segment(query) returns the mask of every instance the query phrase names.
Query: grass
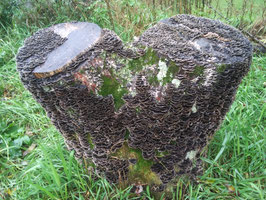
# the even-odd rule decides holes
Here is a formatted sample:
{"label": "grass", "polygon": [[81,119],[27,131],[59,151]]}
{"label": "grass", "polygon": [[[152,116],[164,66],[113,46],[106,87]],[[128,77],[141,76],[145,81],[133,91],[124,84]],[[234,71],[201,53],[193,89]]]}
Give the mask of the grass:
{"label": "grass", "polygon": [[[24,88],[20,81],[15,66],[15,56],[24,39],[40,28],[56,23],[75,20],[94,22],[105,28],[113,29],[109,17],[107,8],[104,1],[97,2],[89,6],[81,6],[80,1],[73,1],[76,6],[73,11],[67,11],[61,8],[56,16],[50,20],[46,20],[59,6],[49,5],[49,11],[43,10],[45,19],[39,18],[35,19],[38,13],[34,11],[35,17],[24,9],[14,12],[13,24],[0,28],[0,162],[0,199],[98,199],[153,199],[148,187],[143,193],[141,197],[134,197],[130,192],[130,188],[122,189],[110,184],[103,178],[99,177],[82,167],[73,157],[73,152],[68,152],[65,148],[63,140],[59,133],[51,124],[44,111],[41,107]],[[240,86],[235,100],[220,129],[215,135],[207,150],[206,157],[202,158],[204,165],[204,175],[198,178],[199,184],[194,184],[184,178],[180,179],[173,191],[174,199],[260,199],[265,199],[265,180],[266,176],[265,165],[265,95],[265,72],[266,60],[265,56],[254,55],[250,72],[244,79]],[[134,35],[139,35],[144,30],[161,19],[174,15],[173,11],[166,8],[153,10],[153,6],[147,6],[144,1],[133,0],[127,1],[118,1],[112,0],[110,3],[115,31],[125,41],[131,41]],[[26,29],[25,21],[19,21],[19,17],[25,12],[32,25]],[[198,14],[213,17],[214,13],[193,11]],[[262,1],[256,0],[253,7],[257,9]],[[238,20],[237,16],[233,16],[229,19]],[[254,15],[250,20],[257,20]],[[80,15],[75,14],[80,10]],[[262,12],[258,12],[259,17]]]}

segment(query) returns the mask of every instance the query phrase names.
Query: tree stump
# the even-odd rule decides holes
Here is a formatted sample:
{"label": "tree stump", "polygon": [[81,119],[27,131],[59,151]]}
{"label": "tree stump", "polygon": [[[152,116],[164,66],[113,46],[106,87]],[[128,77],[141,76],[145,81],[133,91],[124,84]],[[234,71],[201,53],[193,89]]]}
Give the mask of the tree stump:
{"label": "tree stump", "polygon": [[17,67],[24,85],[33,95],[36,100],[43,106],[52,122],[64,137],[67,148],[75,151],[76,159],[84,159],[94,164],[97,172],[104,175],[111,183],[126,183],[126,185],[149,185],[153,191],[164,191],[167,186],[173,184],[181,174],[186,174],[192,177],[202,173],[200,155],[218,128],[233,102],[237,89],[242,79],[247,73],[251,64],[252,52],[252,47],[249,41],[236,29],[218,21],[187,15],[179,15],[162,21],[147,30],[136,40],[130,44],[125,45],[113,31],[102,29],[96,24],[83,22],[59,24],[39,31],[27,39],[17,55]]}

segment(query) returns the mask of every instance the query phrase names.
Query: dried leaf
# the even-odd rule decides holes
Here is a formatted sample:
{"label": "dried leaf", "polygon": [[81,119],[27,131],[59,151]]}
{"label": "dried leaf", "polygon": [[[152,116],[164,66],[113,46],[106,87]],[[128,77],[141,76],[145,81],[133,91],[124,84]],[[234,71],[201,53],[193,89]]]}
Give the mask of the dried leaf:
{"label": "dried leaf", "polygon": [[13,191],[12,190],[8,188],[6,191],[6,192],[10,197],[12,195]]}
{"label": "dried leaf", "polygon": [[37,145],[34,143],[32,144],[31,144],[29,148],[25,151],[24,150],[23,155],[24,157],[28,154],[34,150]]}
{"label": "dried leaf", "polygon": [[141,194],[143,192],[143,188],[142,185],[136,185],[136,188],[135,193],[137,194]]}
{"label": "dried leaf", "polygon": [[5,190],[6,191],[4,192],[10,196],[12,196],[13,192],[16,191],[16,188],[12,189],[8,188],[9,189]]}
{"label": "dried leaf", "polygon": [[23,161],[22,160],[21,165],[26,166],[28,165],[28,162],[27,161]]}
{"label": "dried leaf", "polygon": [[199,181],[200,183],[211,184],[215,183],[215,180],[214,180],[208,179],[210,180],[201,180]]}
{"label": "dried leaf", "polygon": [[226,186],[230,194],[231,193],[235,193],[235,189],[234,186],[228,184],[224,185]]}
{"label": "dried leaf", "polygon": [[25,134],[29,136],[33,136],[34,134],[34,133],[30,131],[26,131]]}
{"label": "dried leaf", "polygon": [[90,193],[88,190],[85,195],[86,200],[88,197],[89,199]]}

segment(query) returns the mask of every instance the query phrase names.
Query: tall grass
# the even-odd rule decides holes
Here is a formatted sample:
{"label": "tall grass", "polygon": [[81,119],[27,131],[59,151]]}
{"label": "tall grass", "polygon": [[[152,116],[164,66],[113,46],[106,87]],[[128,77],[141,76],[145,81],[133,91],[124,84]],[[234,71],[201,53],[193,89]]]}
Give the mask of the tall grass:
{"label": "tall grass", "polygon": [[[12,5],[11,14],[5,24],[1,20],[0,39],[0,199],[122,199],[154,199],[147,187],[140,198],[131,193],[131,188],[121,189],[109,183],[102,177],[97,176],[92,170],[88,171],[78,162],[73,158],[73,153],[66,150],[62,138],[52,125],[41,107],[24,88],[21,83],[15,67],[15,56],[24,39],[40,28],[46,27],[53,24],[73,20],[94,22],[105,28],[114,29],[119,36],[125,41],[131,40],[153,24],[162,19],[180,13],[189,13],[214,18],[218,18],[217,14],[207,6],[207,2],[228,17],[233,25],[239,26],[243,14],[242,24],[247,24],[247,28],[252,27],[258,19],[264,20],[265,7],[262,0],[246,1],[247,5],[243,7],[243,1],[237,0],[220,0],[204,1],[196,0],[185,1],[179,0],[142,0],[109,0],[109,7],[105,1],[73,0],[64,1],[48,0],[29,1],[21,0]],[[202,159],[204,163],[204,175],[198,178],[198,184],[194,184],[184,178],[180,180],[172,190],[174,199],[265,199],[265,115],[265,73],[266,57],[254,55],[251,70],[240,86],[234,103],[221,128],[216,134],[208,148],[206,157]],[[257,28],[259,35],[265,34],[265,28],[258,25]],[[32,144],[36,144],[36,148],[30,149]]]}
{"label": "tall grass", "polygon": [[[32,34],[38,28],[46,27],[53,24],[71,20],[74,21],[89,21],[94,22],[106,28],[115,29],[120,32],[121,25],[123,30],[136,30],[137,33],[146,29],[149,24],[154,23],[160,19],[165,17],[169,17],[178,14],[190,14],[225,20],[218,14],[220,13],[225,17],[230,19],[230,24],[234,26],[250,32],[258,36],[265,36],[266,31],[265,24],[265,20],[266,2],[262,0],[145,0],[141,1],[137,0],[64,0],[60,1],[56,0],[2,0],[0,4],[0,24],[6,25],[17,25],[20,27],[27,28]],[[134,34],[124,35],[124,39]]]}

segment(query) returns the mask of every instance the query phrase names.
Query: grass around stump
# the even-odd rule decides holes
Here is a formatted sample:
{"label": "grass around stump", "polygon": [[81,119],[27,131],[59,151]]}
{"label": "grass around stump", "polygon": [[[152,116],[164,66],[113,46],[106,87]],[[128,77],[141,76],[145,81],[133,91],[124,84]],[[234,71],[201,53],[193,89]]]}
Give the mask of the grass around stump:
{"label": "grass around stump", "polygon": [[[75,0],[69,1],[63,1],[58,4],[53,4],[50,0],[44,1],[36,1],[29,10],[25,0],[20,1],[16,0],[11,1],[3,0],[0,4],[5,6],[5,14],[0,8],[0,20],[6,20],[1,22],[0,27],[0,199],[14,199],[18,200],[39,199],[58,199],[62,200],[75,199],[154,199],[147,186],[139,197],[131,193],[131,188],[121,189],[109,183],[102,177],[95,178],[94,174],[82,167],[74,158],[74,152],[67,151],[62,137],[52,125],[41,106],[33,99],[31,95],[23,86],[16,70],[15,57],[24,40],[39,29],[54,24],[74,20],[94,22],[103,27],[111,29],[114,23],[116,33],[125,41],[129,41],[159,20],[176,14],[180,11],[166,2],[160,7],[157,0],[154,8],[152,0],[123,0],[119,1],[110,0],[111,12],[107,7],[104,1],[81,1]],[[180,179],[173,189],[173,199],[209,200],[214,199],[233,199],[262,200],[266,199],[265,190],[266,170],[265,156],[266,148],[265,142],[266,92],[266,55],[254,55],[250,72],[243,80],[237,92],[236,99],[227,115],[220,129],[215,135],[206,152],[206,157],[202,158],[204,165],[204,175],[198,178],[198,184],[192,183],[185,178]],[[208,1],[224,14],[228,16],[234,26],[241,26],[252,32],[256,29],[261,33],[264,29],[258,27],[259,21],[264,20],[262,10],[265,5],[263,0],[246,1],[234,0],[233,12],[226,10],[228,1],[219,1],[219,7],[216,1]],[[218,15],[206,7],[203,11],[192,7],[192,14],[217,18]],[[248,6],[244,9],[242,2],[247,2]],[[242,16],[243,9],[247,10],[246,15]],[[265,34],[257,36],[265,40]],[[253,2],[253,9],[251,14],[251,2]],[[181,1],[164,1],[177,3]],[[110,18],[110,11],[112,17],[113,23]]]}

